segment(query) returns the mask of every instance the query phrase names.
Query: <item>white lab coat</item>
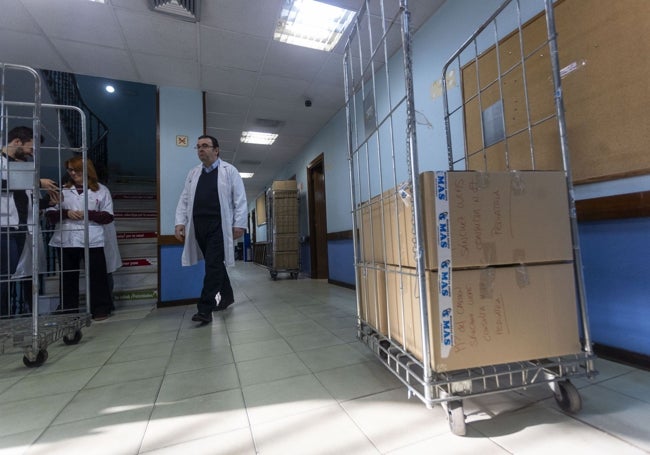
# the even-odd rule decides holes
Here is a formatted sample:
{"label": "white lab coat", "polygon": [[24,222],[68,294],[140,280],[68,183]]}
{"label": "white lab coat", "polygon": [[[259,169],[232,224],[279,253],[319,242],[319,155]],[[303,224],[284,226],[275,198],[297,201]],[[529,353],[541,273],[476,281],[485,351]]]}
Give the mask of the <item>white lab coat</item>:
{"label": "white lab coat", "polygon": [[[53,247],[74,247],[83,248],[85,243],[84,226],[84,220],[73,220],[64,218],[50,240],[49,245]],[[113,204],[110,192],[106,186],[99,184],[99,189],[95,191],[88,189],[88,210],[105,211],[113,214]],[[75,187],[65,188],[61,191],[63,199],[61,203],[47,210],[59,210],[59,206],[62,210],[84,210],[85,197],[83,193],[79,194]],[[88,245],[91,248],[104,247],[104,226],[89,220],[88,225],[89,238]]]}
{"label": "white lab coat", "polygon": [[115,223],[112,222],[107,224],[103,225],[104,233],[104,251],[106,262],[107,273],[113,273],[122,266],[122,260],[118,244]]}
{"label": "white lab coat", "polygon": [[[20,256],[15,273],[11,277],[18,278],[27,277],[32,275],[32,240],[34,220],[33,221],[32,200],[33,191],[29,190],[25,190],[29,201],[27,216],[27,227],[28,231],[23,249]],[[4,227],[18,226],[19,222],[18,212],[12,192],[7,188],[0,191],[0,224]],[[8,178],[8,160],[5,154],[0,154],[0,162],[1,178],[6,181]],[[41,269],[45,269],[45,254],[44,247],[42,242],[38,242],[37,245],[39,249],[39,265]]]}
{"label": "white lab coat", "polygon": [[[219,159],[218,168],[218,184],[219,200],[221,208],[221,219],[224,242],[225,266],[233,266],[235,262],[234,255],[234,242],[232,232],[233,227],[246,229],[247,223],[247,204],[244,185],[237,169],[233,166]],[[183,266],[191,266],[204,259],[195,237],[193,225],[193,218],[192,214],[197,183],[203,168],[203,164],[199,164],[189,171],[176,209],[175,220],[175,225],[185,225],[185,239],[181,262]]]}
{"label": "white lab coat", "polygon": [[[19,218],[12,191],[7,188],[0,190],[0,225],[3,227],[7,227],[18,226],[19,222]],[[1,179],[7,183],[8,178],[8,161],[7,157],[4,153],[0,153],[0,165]],[[30,227],[33,219],[31,205],[29,206],[27,223]],[[30,201],[32,192],[28,189],[26,192]]]}

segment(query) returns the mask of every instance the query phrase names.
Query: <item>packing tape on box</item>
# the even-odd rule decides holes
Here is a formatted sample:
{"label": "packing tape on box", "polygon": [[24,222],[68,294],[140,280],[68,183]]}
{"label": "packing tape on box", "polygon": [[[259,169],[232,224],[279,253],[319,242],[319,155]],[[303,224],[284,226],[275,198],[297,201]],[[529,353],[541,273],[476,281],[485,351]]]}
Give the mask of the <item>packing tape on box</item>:
{"label": "packing tape on box", "polygon": [[438,273],[438,308],[440,323],[440,358],[447,358],[450,354],[454,339],[453,320],[452,277],[452,262],[449,217],[449,197],[447,177],[447,171],[437,171],[435,185],[435,204],[437,233]]}
{"label": "packing tape on box", "polygon": [[522,173],[516,171],[512,171],[511,176],[511,193],[516,196],[520,196],[526,193],[526,183]]}
{"label": "packing tape on box", "polygon": [[530,279],[527,266],[522,264],[515,268],[516,281],[518,288],[524,288],[530,285]]}
{"label": "packing tape on box", "polygon": [[494,283],[496,276],[496,270],[493,268],[486,268],[481,270],[480,274],[479,283],[479,294],[481,299],[493,299],[494,293]]}

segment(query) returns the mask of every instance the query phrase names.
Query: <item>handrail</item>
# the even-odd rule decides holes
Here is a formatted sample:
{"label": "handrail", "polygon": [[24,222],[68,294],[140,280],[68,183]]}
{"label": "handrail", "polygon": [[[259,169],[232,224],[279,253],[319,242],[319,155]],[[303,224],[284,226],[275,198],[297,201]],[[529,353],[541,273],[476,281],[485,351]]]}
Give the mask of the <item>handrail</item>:
{"label": "handrail", "polygon": [[[83,110],[87,117],[87,135],[86,142],[88,146],[87,156],[93,161],[100,181],[104,182],[108,181],[108,136],[109,130],[107,126],[88,106],[81,95],[75,75],[71,73],[47,70],[41,70],[53,100],[58,104],[75,106]],[[74,146],[82,143],[81,137],[82,133],[77,117],[65,111],[61,113],[62,123],[69,141]]]}

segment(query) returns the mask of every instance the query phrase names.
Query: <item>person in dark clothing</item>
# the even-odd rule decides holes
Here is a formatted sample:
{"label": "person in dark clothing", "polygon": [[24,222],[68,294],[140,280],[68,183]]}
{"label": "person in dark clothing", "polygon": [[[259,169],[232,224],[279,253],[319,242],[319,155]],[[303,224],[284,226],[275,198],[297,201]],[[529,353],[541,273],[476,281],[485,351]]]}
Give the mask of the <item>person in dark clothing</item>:
{"label": "person in dark clothing", "polygon": [[234,265],[234,240],[242,236],[245,232],[247,221],[247,204],[243,181],[237,169],[219,158],[219,145],[217,139],[211,136],[203,135],[198,138],[196,148],[201,164],[196,166],[189,171],[177,206],[175,218],[175,237],[184,244],[182,259],[182,266],[195,265],[200,259],[205,259],[205,274],[200,299],[197,305],[197,312],[191,319],[196,322],[207,323],[212,321],[212,311],[225,309],[234,302],[234,293],[225,267]]}

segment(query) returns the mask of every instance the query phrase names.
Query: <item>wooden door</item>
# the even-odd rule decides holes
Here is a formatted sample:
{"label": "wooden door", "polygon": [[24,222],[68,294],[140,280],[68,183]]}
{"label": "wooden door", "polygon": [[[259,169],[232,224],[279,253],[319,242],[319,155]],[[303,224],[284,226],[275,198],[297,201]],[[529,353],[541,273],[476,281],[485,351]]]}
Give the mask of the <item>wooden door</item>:
{"label": "wooden door", "polygon": [[311,266],[311,278],[325,279],[329,278],[328,264],[327,229],[326,208],[324,162],[322,154],[308,165],[308,183],[310,242]]}

